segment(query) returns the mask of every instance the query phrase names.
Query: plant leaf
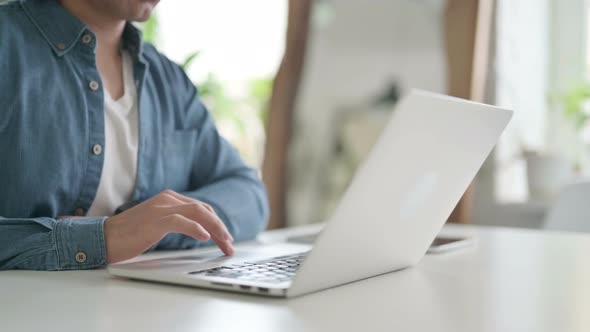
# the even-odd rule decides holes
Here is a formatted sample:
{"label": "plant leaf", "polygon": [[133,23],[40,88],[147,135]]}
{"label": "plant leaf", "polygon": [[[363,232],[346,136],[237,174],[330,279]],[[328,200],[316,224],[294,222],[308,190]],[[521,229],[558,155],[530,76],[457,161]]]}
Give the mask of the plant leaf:
{"label": "plant leaf", "polygon": [[195,51],[187,56],[187,57],[183,62],[181,66],[183,69],[184,70],[186,71],[188,68],[193,62],[200,54],[202,52],[198,51]]}

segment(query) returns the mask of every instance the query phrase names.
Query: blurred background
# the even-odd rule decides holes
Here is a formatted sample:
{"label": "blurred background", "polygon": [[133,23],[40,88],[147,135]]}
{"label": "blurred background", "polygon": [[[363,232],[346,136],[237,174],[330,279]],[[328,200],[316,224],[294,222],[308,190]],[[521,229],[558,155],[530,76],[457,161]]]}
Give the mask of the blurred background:
{"label": "blurred background", "polygon": [[590,115],[589,50],[590,4],[587,0],[373,0],[249,0],[187,1],[162,1],[151,20],[141,25],[145,38],[156,45],[162,53],[184,66],[216,120],[222,134],[235,145],[248,163],[259,169],[269,190],[272,212],[270,228],[323,221],[329,215],[359,165],[370,150],[399,97],[410,88],[419,88],[515,109],[515,117],[505,134],[450,218],[451,222],[535,228],[552,228],[590,231],[584,220],[583,198],[590,197],[590,187],[584,180],[590,172]]}

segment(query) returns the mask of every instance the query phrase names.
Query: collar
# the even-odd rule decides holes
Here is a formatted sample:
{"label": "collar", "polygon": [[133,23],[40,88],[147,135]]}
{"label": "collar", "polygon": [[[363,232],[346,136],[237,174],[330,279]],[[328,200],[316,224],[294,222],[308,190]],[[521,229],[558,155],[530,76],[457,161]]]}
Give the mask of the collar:
{"label": "collar", "polygon": [[139,59],[143,59],[143,41],[142,32],[130,22],[126,22],[126,24],[123,32],[122,41],[123,44],[122,47],[128,50],[130,54]]}
{"label": "collar", "polygon": [[[21,6],[42,35],[56,54],[61,57],[70,51],[80,39],[80,38],[86,30],[94,35],[90,29],[82,22],[77,18],[68,12],[55,0],[20,0]],[[123,48],[127,49],[136,57],[141,58],[143,49],[142,34],[135,26],[127,22],[122,36]]]}

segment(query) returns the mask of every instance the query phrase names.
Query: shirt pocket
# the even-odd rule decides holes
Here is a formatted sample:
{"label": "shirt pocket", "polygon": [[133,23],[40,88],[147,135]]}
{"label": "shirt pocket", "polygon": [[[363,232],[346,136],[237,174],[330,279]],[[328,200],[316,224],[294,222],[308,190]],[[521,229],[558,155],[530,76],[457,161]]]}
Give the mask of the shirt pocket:
{"label": "shirt pocket", "polygon": [[163,154],[164,176],[165,181],[164,185],[167,189],[171,189],[177,191],[185,191],[190,189],[190,179],[192,171],[193,162],[195,157],[198,137],[198,130],[194,129],[189,129],[185,130],[176,130],[164,137],[163,143]]}

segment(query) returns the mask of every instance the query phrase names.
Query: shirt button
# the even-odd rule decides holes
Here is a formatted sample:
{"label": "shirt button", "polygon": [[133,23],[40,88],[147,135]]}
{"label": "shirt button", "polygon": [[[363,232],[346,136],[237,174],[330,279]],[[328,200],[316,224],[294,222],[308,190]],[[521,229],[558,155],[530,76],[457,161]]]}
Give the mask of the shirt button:
{"label": "shirt button", "polygon": [[77,208],[76,210],[75,208],[74,215],[77,216],[84,216],[85,214],[85,210],[82,208]]}
{"label": "shirt button", "polygon": [[87,258],[87,254],[81,251],[77,253],[76,252],[75,258],[76,262],[81,263],[82,263],[86,262]]}
{"label": "shirt button", "polygon": [[92,40],[92,36],[88,34],[85,34],[82,38],[82,42],[85,44],[89,44]]}
{"label": "shirt button", "polygon": [[64,50],[66,46],[65,45],[64,43],[59,43],[55,46],[60,50]]}
{"label": "shirt button", "polygon": [[92,151],[94,155],[100,155],[102,152],[102,146],[99,144],[95,144],[94,146],[93,144]]}
{"label": "shirt button", "polygon": [[91,90],[96,91],[99,89],[99,85],[98,82],[97,82],[93,80],[94,81],[90,81],[89,86]]}

